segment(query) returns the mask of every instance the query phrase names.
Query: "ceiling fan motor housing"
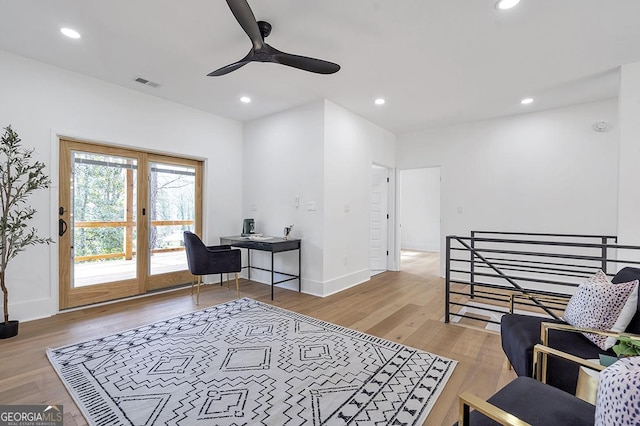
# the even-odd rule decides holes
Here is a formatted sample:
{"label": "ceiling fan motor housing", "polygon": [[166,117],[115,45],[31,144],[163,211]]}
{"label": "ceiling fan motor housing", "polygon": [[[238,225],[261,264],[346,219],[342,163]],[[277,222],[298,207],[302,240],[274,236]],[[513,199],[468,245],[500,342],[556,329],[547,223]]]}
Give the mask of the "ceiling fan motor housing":
{"label": "ceiling fan motor housing", "polygon": [[272,28],[271,24],[265,21],[258,21],[257,23],[263,39],[264,39],[270,35]]}

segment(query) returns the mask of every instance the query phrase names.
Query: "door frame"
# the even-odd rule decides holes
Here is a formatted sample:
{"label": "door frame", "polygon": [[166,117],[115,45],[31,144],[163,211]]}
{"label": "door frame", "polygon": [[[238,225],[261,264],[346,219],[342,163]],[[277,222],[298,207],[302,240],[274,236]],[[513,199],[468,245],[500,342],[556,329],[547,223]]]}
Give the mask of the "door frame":
{"label": "door frame", "polygon": [[387,169],[389,181],[387,188],[387,208],[389,216],[387,223],[387,245],[389,253],[387,257],[387,271],[399,271],[399,263],[400,251],[397,240],[397,209],[398,205],[397,200],[397,168],[375,161],[371,161],[369,167],[369,193],[372,186],[371,177],[371,171],[374,166]]}
{"label": "door frame", "polygon": [[[383,272],[389,270],[390,260],[393,256],[393,252],[390,248],[389,230],[391,221],[389,196],[391,183],[390,177],[391,173],[389,168],[372,162],[370,168],[370,175],[374,176],[374,170],[379,170],[381,176],[387,180],[386,185],[382,181],[381,190],[381,195],[380,202],[385,211],[380,211],[380,219],[382,224],[380,228],[381,241],[385,243],[385,247],[381,247],[381,256],[384,256],[384,270],[372,269],[372,261],[373,257],[372,250],[372,239],[371,228],[374,221],[372,220],[373,214],[372,206],[373,202],[372,197],[369,205],[370,222],[369,253],[369,268],[371,274]],[[372,177],[369,191],[371,198],[373,193],[374,180]],[[385,250],[388,253],[384,254]]]}
{"label": "door frame", "polygon": [[[56,177],[52,185],[53,191],[51,200],[52,220],[52,230],[58,230],[58,219],[62,218],[69,222],[68,212],[61,216],[58,211],[61,201],[71,201],[61,199],[60,174],[61,167],[69,167],[70,158],[63,158],[62,140],[87,146],[89,150],[101,151],[115,155],[134,157],[138,159],[137,185],[138,189],[136,222],[138,227],[137,244],[138,253],[143,254],[136,256],[136,265],[137,275],[134,279],[108,283],[113,289],[105,300],[91,300],[88,304],[109,302],[126,297],[145,295],[153,290],[159,290],[190,282],[192,277],[187,269],[174,274],[174,278],[169,280],[169,286],[157,286],[159,281],[166,280],[170,273],[151,275],[149,271],[148,244],[147,236],[150,225],[148,218],[140,213],[144,207],[149,212],[148,178],[147,169],[148,161],[167,162],[191,166],[196,169],[195,196],[195,217],[194,232],[200,235],[202,231],[203,207],[203,198],[202,194],[204,161],[170,154],[156,153],[137,148],[84,140],[80,138],[64,136],[60,134],[52,134],[52,163],[52,176]],[[51,265],[52,293],[58,296],[57,311],[86,305],[81,303],[69,307],[69,288],[63,286],[60,279],[62,268],[70,268],[70,264],[65,266],[62,250],[70,250],[70,244],[62,244],[58,242],[57,247],[52,245],[52,261]],[[104,284],[97,284],[77,293],[97,294],[99,299],[104,288]],[[132,281],[137,285],[131,287]]]}

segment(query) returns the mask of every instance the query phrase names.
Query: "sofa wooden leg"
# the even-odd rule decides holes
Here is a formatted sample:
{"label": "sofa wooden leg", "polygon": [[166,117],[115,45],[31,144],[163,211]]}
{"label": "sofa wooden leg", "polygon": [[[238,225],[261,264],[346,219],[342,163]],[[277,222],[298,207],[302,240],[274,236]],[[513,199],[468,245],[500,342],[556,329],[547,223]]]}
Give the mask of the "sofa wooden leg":
{"label": "sofa wooden leg", "polygon": [[236,290],[236,294],[238,298],[239,296],[239,285],[238,278],[238,274],[236,271],[235,276]]}

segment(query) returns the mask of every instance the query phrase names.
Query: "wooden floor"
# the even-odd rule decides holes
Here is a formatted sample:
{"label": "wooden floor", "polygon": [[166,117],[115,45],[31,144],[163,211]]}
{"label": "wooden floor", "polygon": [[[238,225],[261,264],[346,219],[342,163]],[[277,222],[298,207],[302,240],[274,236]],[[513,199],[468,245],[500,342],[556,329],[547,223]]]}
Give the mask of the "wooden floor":
{"label": "wooden floor", "polygon": [[[439,259],[437,254],[414,252],[402,256],[402,272],[384,272],[373,277],[370,281],[326,298],[321,298],[276,288],[274,302],[269,301],[270,290],[268,286],[241,280],[241,297],[248,297],[450,358],[459,362],[452,376],[426,421],[425,425],[451,425],[457,420],[457,395],[465,389],[483,397],[488,397],[515,377],[514,372],[507,370],[498,334],[461,325],[446,324],[442,321],[444,310],[444,284],[438,273]],[[59,314],[51,318],[21,323],[19,335],[14,338],[0,341],[0,404],[64,404],[65,425],[86,425],[84,419],[46,358],[45,349],[73,343],[124,330],[235,299],[235,291],[216,285],[203,287],[199,307],[188,289]]]}

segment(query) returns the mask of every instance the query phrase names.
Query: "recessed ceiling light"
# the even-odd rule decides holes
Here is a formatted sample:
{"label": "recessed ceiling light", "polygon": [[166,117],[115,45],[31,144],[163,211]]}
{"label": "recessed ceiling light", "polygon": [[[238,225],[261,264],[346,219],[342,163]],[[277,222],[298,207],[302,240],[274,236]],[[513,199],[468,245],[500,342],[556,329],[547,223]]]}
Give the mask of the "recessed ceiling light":
{"label": "recessed ceiling light", "polygon": [[533,98],[525,98],[521,100],[521,104],[525,105],[533,103]]}
{"label": "recessed ceiling light", "polygon": [[496,4],[496,8],[500,10],[504,10],[509,9],[514,7],[518,4],[520,0],[499,0]]}
{"label": "recessed ceiling light", "polygon": [[385,104],[386,100],[382,98],[379,98],[375,99],[374,103],[377,105],[381,105]]}
{"label": "recessed ceiling light", "polygon": [[77,31],[70,28],[61,28],[60,31],[61,33],[70,38],[77,39],[79,39],[81,36]]}
{"label": "recessed ceiling light", "polygon": [[242,96],[240,99],[241,102],[244,103],[249,103],[251,102],[251,98],[246,96]]}

